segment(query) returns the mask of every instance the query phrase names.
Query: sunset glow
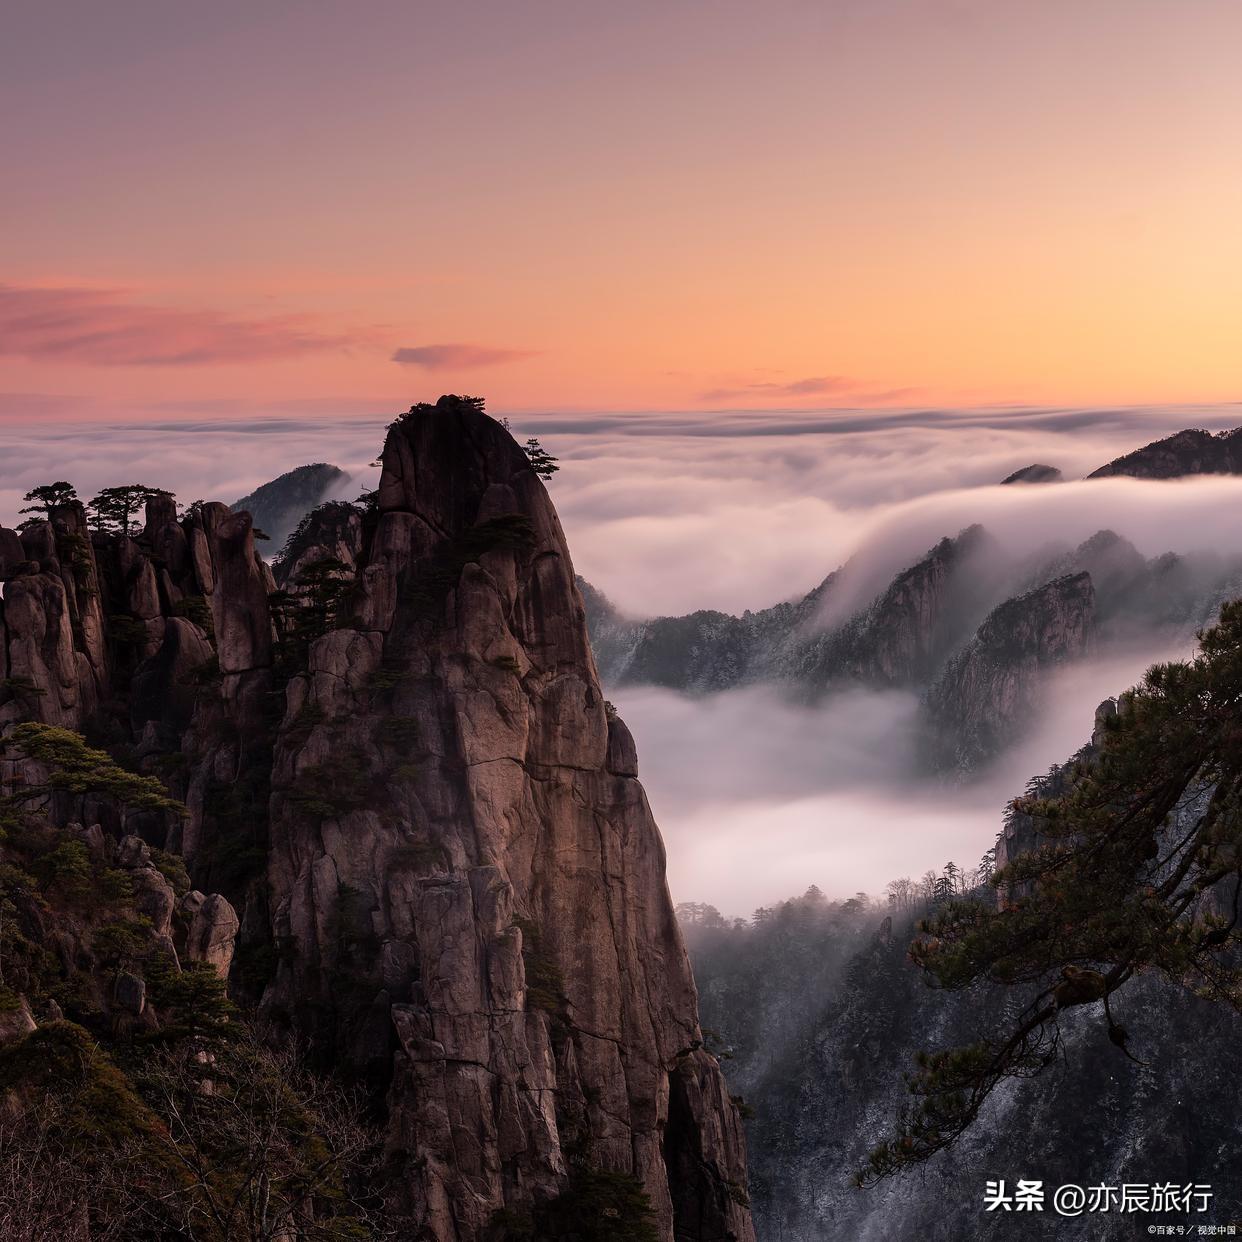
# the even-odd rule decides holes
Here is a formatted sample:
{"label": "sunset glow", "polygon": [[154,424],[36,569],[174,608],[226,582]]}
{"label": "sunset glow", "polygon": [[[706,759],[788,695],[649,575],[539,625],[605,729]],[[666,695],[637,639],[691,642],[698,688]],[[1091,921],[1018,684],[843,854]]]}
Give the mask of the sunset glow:
{"label": "sunset glow", "polygon": [[17,6],[6,19],[3,84],[6,165],[22,169],[3,195],[0,384],[5,414],[144,415],[191,407],[229,411],[321,407],[338,414],[383,412],[437,391],[485,391],[494,410],[710,409],[1238,400],[1237,290],[1242,284],[1240,132],[1242,8],[1227,2],[996,3],[568,4],[176,5],[124,2]]}

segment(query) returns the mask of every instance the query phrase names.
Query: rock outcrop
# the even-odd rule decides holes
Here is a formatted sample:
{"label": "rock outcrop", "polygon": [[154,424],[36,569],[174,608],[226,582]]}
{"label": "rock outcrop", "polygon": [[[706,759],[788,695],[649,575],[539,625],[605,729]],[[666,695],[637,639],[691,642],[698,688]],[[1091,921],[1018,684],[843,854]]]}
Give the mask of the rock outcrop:
{"label": "rock outcrop", "polygon": [[1039,687],[1047,670],[1087,654],[1094,633],[1095,593],[1090,574],[1084,572],[1056,580],[1028,594],[1006,602],[989,615],[965,649],[950,662],[927,696],[929,744],[935,753],[935,765],[943,769],[970,769],[995,756],[1020,730],[1028,713],[1037,708]]}
{"label": "rock outcrop", "polygon": [[279,586],[295,588],[309,567],[332,561],[351,573],[355,569],[363,547],[363,516],[356,505],[344,502],[328,502],[316,508],[313,521],[303,522],[286,542],[281,555],[273,564],[274,577]]}
{"label": "rock outcrop", "polygon": [[[281,591],[256,548],[252,515],[204,502],[179,518],[170,496],[154,496],[138,535],[91,533],[76,503],[17,533],[0,531],[0,728],[29,720],[87,732],[145,773],[159,775],[189,814],[118,806],[98,795],[58,791],[49,812],[98,869],[124,872],[122,901],[178,970],[200,961],[228,980],[232,991],[387,1103],[389,1171],[413,1237],[441,1242],[493,1242],[513,1220],[532,1228],[590,1176],[621,1176],[650,1199],[658,1234],[669,1242],[751,1242],[741,1121],[698,1026],[695,986],[664,882],[664,851],[639,781],[634,740],[603,699],[565,539],[546,490],[515,441],[471,401],[447,397],[397,420],[386,441],[376,508],[330,503],[302,524],[300,548],[284,560]],[[123,1027],[162,1021],[152,982],[131,970],[99,985],[95,1004]],[[0,773],[7,780],[42,779],[34,761],[6,755]],[[189,870],[173,888],[157,849],[180,854]]]}
{"label": "rock outcrop", "polygon": [[264,998],[265,1009],[312,1033],[360,1072],[379,1072],[396,1044],[389,1094],[393,1159],[403,1170],[406,1205],[427,1237],[445,1241],[483,1238],[497,1213],[524,1211],[562,1191],[576,1166],[633,1174],[648,1192],[664,1238],[750,1238],[740,1122],[698,1028],[694,986],[664,881],[663,849],[635,771],[632,742],[602,697],[565,539],[545,488],[504,429],[468,404],[444,400],[394,423],[383,452],[378,523],[342,620],[312,643],[305,671],[292,678],[276,749],[269,883],[275,943],[291,946]]}
{"label": "rock outcrop", "polygon": [[943,538],[923,559],[898,575],[890,585],[853,624],[845,627],[845,665],[856,679],[870,685],[903,686],[925,681],[978,622],[986,605],[986,584],[975,570],[974,561],[986,553],[990,540],[983,528],[976,525],[963,530],[955,539]]}
{"label": "rock outcrop", "polygon": [[219,894],[206,895],[193,890],[182,899],[181,908],[190,921],[186,939],[186,953],[190,960],[204,962],[212,966],[221,977],[227,980],[233,957],[236,937],[240,926],[236,912],[228,901]]}
{"label": "rock outcrop", "polygon": [[1214,433],[1201,429],[1186,429],[1117,458],[1091,473],[1088,478],[1099,478],[1123,475],[1149,479],[1166,479],[1202,474],[1242,474],[1242,427],[1233,430]]}
{"label": "rock outcrop", "polygon": [[1062,481],[1063,477],[1060,469],[1046,464],[1034,463],[1013,472],[1001,481],[1002,485],[1019,484],[1049,483]]}

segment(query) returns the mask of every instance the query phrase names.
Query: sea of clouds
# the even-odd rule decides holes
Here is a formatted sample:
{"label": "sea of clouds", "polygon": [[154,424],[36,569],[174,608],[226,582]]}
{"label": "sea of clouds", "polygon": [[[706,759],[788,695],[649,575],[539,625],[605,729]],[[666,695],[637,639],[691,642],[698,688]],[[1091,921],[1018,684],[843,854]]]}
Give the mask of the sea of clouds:
{"label": "sea of clouds", "polygon": [[1006,804],[1035,776],[1064,761],[1090,738],[1095,707],[1137,680],[1152,662],[1187,656],[1190,643],[1155,643],[1065,670],[1052,678],[1043,715],[1032,735],[973,784],[943,785],[918,775],[913,759],[918,724],[916,696],[898,692],[850,691],[815,709],[793,704],[768,687],[751,687],[696,699],[658,688],[620,688],[608,691],[638,742],[640,775],[667,844],[669,886],[676,900],[707,901],[735,917],[800,893],[813,883],[832,896],[882,895],[888,880],[941,869],[950,860],[970,872],[995,840]]}
{"label": "sea of clouds", "polygon": [[[550,485],[580,573],[633,615],[675,614],[701,607],[738,612],[798,596],[853,557],[842,600],[860,605],[940,538],[980,521],[1015,562],[1050,544],[1075,544],[1105,526],[1126,535],[1145,553],[1242,550],[1242,478],[1207,478],[1165,483],[1118,479],[1083,482],[1084,475],[1122,453],[1188,425],[1222,429],[1242,424],[1242,407],[1158,409],[547,415],[512,415],[516,436],[538,435],[563,466]],[[1134,648],[1075,669],[1057,681],[1036,735],[979,783],[959,790],[926,786],[911,774],[915,701],[905,695],[850,694],[817,709],[794,706],[762,688],[697,699],[643,689],[609,690],[636,735],[643,779],[669,846],[671,888],[676,899],[712,901],[735,914],[817,885],[830,893],[879,892],[888,879],[954,861],[971,867],[995,837],[1002,807],[1032,776],[1072,753],[1088,737],[1095,703],[1133,683],[1152,660],[1186,653],[1186,643]],[[180,499],[235,499],[282,472],[310,461],[330,461],[352,473],[352,487],[373,486],[386,418],[314,416],[182,417],[109,425],[10,419],[3,426],[7,451],[0,460],[0,521],[14,523],[22,493],[38,483],[68,478],[84,496],[111,484],[135,481],[172,489]],[[1060,467],[1068,483],[999,487],[1000,478],[1035,461]]]}

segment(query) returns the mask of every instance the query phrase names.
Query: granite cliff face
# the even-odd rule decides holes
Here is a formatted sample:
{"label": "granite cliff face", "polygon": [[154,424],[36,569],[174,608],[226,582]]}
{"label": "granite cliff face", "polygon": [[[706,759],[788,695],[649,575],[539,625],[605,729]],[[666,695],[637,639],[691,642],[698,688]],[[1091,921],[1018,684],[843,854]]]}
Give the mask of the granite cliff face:
{"label": "granite cliff face", "polygon": [[[814,702],[849,687],[907,690],[920,696],[925,758],[933,769],[956,778],[981,768],[1019,739],[1037,719],[1048,673],[1090,653],[1153,640],[1188,642],[1242,586],[1242,559],[1209,555],[1144,557],[1129,541],[1110,530],[1101,530],[1074,548],[1050,546],[1020,560],[1008,557],[984,528],[975,525],[942,540],[873,595],[859,585],[874,574],[856,559],[800,600],[738,617],[713,611],[643,620],[624,617],[599,591],[579,581],[605,686],[647,684],[700,694],[760,683],[779,687],[795,698]],[[1065,597],[1065,581],[1078,579],[1074,603]]]}
{"label": "granite cliff face", "polygon": [[1096,597],[1090,574],[1083,572],[1059,579],[1001,605],[987,617],[970,643],[952,660],[927,694],[928,737],[939,769],[970,769],[998,753],[1017,736],[1033,711],[1037,711],[1041,686],[1049,669],[1086,655],[1095,632]]}
{"label": "granite cliff face", "polygon": [[749,1242],[751,1233],[741,1124],[715,1060],[703,1049],[693,979],[664,881],[664,851],[638,778],[634,741],[602,697],[567,547],[548,493],[506,431],[467,400],[414,408],[390,428],[375,507],[346,514],[333,505],[305,525],[303,547],[283,565],[283,592],[255,549],[251,516],[206,503],[179,520],[170,497],[155,498],[140,537],[91,535],[76,504],[18,535],[0,531],[3,586],[0,725],[32,719],[83,731],[140,770],[158,772],[189,808],[189,819],[68,799],[58,813],[100,823],[104,835],[182,853],[198,890],[185,897],[186,951],[230,973],[232,989],[386,1102],[389,1171],[413,1238],[471,1242],[539,1228],[541,1208],[596,1172],[631,1176],[649,1197],[659,1238]]}
{"label": "granite cliff face", "polygon": [[[546,491],[517,445],[486,415],[443,403],[394,424],[384,449],[376,523],[345,622],[312,643],[307,669],[292,679],[275,750],[270,889],[276,943],[293,945],[266,994],[264,1006],[336,1045],[342,1056],[376,1065],[395,1053],[390,1093],[394,1156],[410,1168],[409,1205],[436,1239],[479,1238],[495,1212],[556,1193],[575,1162],[635,1173],[649,1190],[664,1237],[749,1238],[740,1127],[715,1063],[701,1048],[693,983],[665,886],[663,849],[638,780],[633,741],[601,696],[564,536]],[[340,979],[366,1003],[340,1009]]]}

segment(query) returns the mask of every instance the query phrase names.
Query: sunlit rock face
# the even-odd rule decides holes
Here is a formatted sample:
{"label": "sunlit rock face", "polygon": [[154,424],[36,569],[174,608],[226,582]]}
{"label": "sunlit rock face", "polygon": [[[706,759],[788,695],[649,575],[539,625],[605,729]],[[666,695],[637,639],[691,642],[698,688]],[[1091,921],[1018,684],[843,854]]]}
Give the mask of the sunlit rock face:
{"label": "sunlit rock face", "polygon": [[[131,811],[66,795],[53,812],[88,825],[98,846],[123,841],[156,934],[183,928],[182,953],[228,977],[233,991],[387,1102],[387,1159],[398,1203],[417,1235],[441,1242],[480,1242],[569,1188],[578,1169],[632,1175],[650,1197],[659,1236],[677,1242],[752,1240],[741,1124],[714,1058],[703,1048],[691,971],[665,885],[663,847],[643,793],[633,739],[602,696],[566,542],[546,489],[509,433],[468,401],[451,398],[413,410],[389,430],[375,507],[329,506],[307,525],[277,584],[257,549],[251,515],[208,502],[179,517],[170,496],[152,499],[143,529],[109,536],[89,531],[76,503],[18,534],[0,531],[1,725],[32,718],[123,745],[133,766],[162,777],[190,814]],[[178,901],[143,859],[149,846],[182,853],[194,887]],[[316,613],[315,565],[330,561],[332,600]],[[291,632],[292,616],[318,616],[315,630]],[[5,776],[20,777],[24,760],[7,759]]]}
{"label": "sunlit rock face", "polygon": [[[313,643],[307,670],[292,680],[275,754],[270,887],[276,943],[292,945],[264,1004],[366,1068],[394,1062],[389,1095],[393,1157],[406,1168],[408,1206],[436,1239],[479,1238],[496,1211],[556,1194],[575,1160],[641,1177],[665,1237],[750,1238],[741,1129],[714,1060],[702,1050],[692,978],[664,883],[664,852],[638,779],[632,740],[602,699],[566,542],[546,490],[504,428],[470,406],[444,401],[394,424],[384,448],[376,522],[360,561],[348,620]],[[332,806],[308,806],[308,790]]]}

